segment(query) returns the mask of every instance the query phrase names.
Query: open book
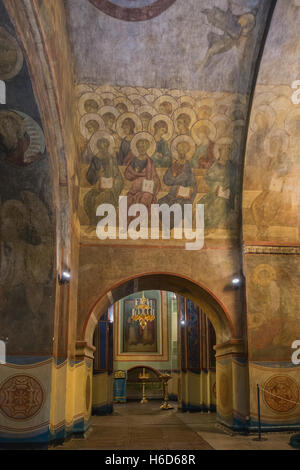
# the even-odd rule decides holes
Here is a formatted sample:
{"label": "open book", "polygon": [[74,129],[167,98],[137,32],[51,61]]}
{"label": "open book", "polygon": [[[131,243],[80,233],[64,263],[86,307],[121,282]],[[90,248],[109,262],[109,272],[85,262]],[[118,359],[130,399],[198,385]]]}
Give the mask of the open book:
{"label": "open book", "polygon": [[142,187],[142,191],[145,192],[147,192],[153,194],[154,190],[154,181],[152,180],[143,179]]}
{"label": "open book", "polygon": [[101,177],[100,180],[100,188],[103,189],[112,189],[113,185],[113,178],[109,178]]}

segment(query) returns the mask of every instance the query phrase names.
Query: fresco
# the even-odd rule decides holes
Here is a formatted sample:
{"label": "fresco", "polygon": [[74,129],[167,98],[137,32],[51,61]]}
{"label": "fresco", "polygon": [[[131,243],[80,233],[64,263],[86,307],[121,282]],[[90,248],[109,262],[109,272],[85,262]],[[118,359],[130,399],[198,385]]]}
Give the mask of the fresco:
{"label": "fresco", "polygon": [[288,265],[286,255],[252,255],[246,257],[247,265],[248,283],[247,287],[248,307],[248,322],[249,352],[251,360],[280,361],[291,362],[291,345],[299,330],[299,309],[300,297],[299,293],[300,271],[298,255],[288,255]]}
{"label": "fresco", "polygon": [[205,204],[205,226],[207,235],[216,238],[234,238],[237,234],[237,218],[239,209],[238,188],[241,168],[239,150],[245,127],[245,107],[247,99],[243,96],[226,93],[211,94],[173,90],[148,89],[136,87],[118,87],[106,85],[98,87],[82,84],[77,86],[78,106],[78,118],[80,131],[81,167],[80,222],[85,235],[96,236],[95,227],[97,223],[96,210],[99,204],[108,203],[118,207],[119,196],[124,195],[128,196],[128,205],[141,202],[149,209],[153,203],[172,205],[177,202],[183,208],[184,204]]}
{"label": "fresco", "polygon": [[269,241],[274,240],[288,242],[299,241],[300,227],[299,213],[300,205],[300,191],[299,186],[300,168],[299,147],[300,105],[294,104],[291,99],[294,91],[290,86],[265,86],[259,85],[257,89],[253,105],[252,116],[248,137],[246,160],[247,166],[244,182],[244,194],[243,198],[244,216],[244,238],[248,240]]}
{"label": "fresco", "polygon": [[[7,347],[7,354],[32,354],[36,351],[39,356],[50,353],[52,346],[52,327],[53,267],[54,227],[50,169],[44,134],[27,67],[13,29],[1,1],[0,4],[0,80],[4,80],[6,87],[6,104],[0,105],[0,205],[1,227],[0,253],[1,261],[0,277],[1,305],[1,334],[8,338]],[[34,344],[32,344],[32,335],[36,336]]]}

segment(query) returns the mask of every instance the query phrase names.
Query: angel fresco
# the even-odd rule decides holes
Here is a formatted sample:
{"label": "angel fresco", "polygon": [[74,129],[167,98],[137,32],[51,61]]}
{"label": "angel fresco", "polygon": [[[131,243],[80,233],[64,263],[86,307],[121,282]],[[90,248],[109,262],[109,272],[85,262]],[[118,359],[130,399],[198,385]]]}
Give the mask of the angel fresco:
{"label": "angel fresco", "polygon": [[37,123],[30,117],[23,113],[10,110],[2,110],[0,113],[0,158],[9,164],[16,167],[24,167],[29,165],[42,158],[45,151],[45,143],[43,131]]}
{"label": "angel fresco", "polygon": [[203,14],[206,15],[208,22],[213,26],[223,31],[223,35],[212,32],[209,32],[207,38],[209,47],[203,60],[198,64],[199,68],[204,68],[208,66],[214,56],[231,50],[234,46],[238,46],[242,39],[248,37],[256,25],[256,11],[249,12],[239,15],[233,14],[232,9],[233,4],[232,0],[228,0],[228,9],[225,11],[217,7],[203,10]]}
{"label": "angel fresco", "polygon": [[94,155],[86,175],[87,180],[94,188],[87,193],[84,198],[84,205],[85,211],[89,218],[90,226],[93,227],[97,224],[96,209],[100,204],[112,204],[117,207],[119,196],[123,188],[123,178],[116,161],[114,150],[115,144],[112,136],[110,136],[106,131],[100,131],[92,137],[90,146]]}

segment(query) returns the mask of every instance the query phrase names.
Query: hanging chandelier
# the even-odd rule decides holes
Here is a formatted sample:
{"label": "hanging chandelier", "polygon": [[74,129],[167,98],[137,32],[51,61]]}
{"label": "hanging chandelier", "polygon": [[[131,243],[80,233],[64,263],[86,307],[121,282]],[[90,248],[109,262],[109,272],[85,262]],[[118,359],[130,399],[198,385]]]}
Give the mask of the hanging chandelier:
{"label": "hanging chandelier", "polygon": [[135,302],[135,306],[132,310],[131,320],[135,321],[139,322],[142,329],[144,330],[148,322],[151,322],[155,320],[155,313],[153,307],[152,300],[148,299],[146,299],[143,291],[142,298],[140,299],[136,299]]}

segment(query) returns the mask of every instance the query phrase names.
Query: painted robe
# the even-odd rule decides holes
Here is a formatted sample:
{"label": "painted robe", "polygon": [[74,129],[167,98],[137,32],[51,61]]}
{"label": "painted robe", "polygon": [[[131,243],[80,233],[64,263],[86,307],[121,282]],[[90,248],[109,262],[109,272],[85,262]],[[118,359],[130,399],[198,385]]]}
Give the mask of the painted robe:
{"label": "painted robe", "polygon": [[156,167],[166,168],[170,167],[172,160],[171,153],[168,144],[164,139],[159,139],[161,140],[157,142],[156,147],[156,151],[152,157],[151,157],[154,162]]}
{"label": "painted robe", "polygon": [[[130,161],[125,171],[124,175],[126,179],[132,182],[131,187],[127,195],[128,199],[128,207],[133,204],[138,204],[136,203],[144,204],[148,210],[148,214],[152,213],[151,212],[151,204],[156,203],[157,199],[157,195],[159,191],[161,186],[159,178],[156,172],[155,166],[151,158],[147,157],[141,161],[138,157],[133,157]],[[144,180],[152,180],[154,183],[154,188],[153,193],[143,191],[142,189]]]}
{"label": "painted robe", "polygon": [[112,188],[106,189],[102,189],[99,184],[98,188],[94,188],[88,192],[84,198],[84,207],[89,219],[91,225],[93,226],[97,224],[98,220],[96,216],[96,209],[101,204],[111,204],[117,207],[119,200],[119,196],[123,188],[123,184],[124,184],[122,175],[118,167],[116,160],[108,154],[100,157],[93,157],[86,176],[87,181],[92,185],[96,185],[99,181],[101,177],[106,178],[112,178],[113,181]]}
{"label": "painted robe", "polygon": [[199,145],[196,149],[195,153],[192,159],[192,167],[195,168],[203,169],[207,169],[211,167],[215,160],[213,149],[214,149],[214,145],[211,141],[208,145]]}

